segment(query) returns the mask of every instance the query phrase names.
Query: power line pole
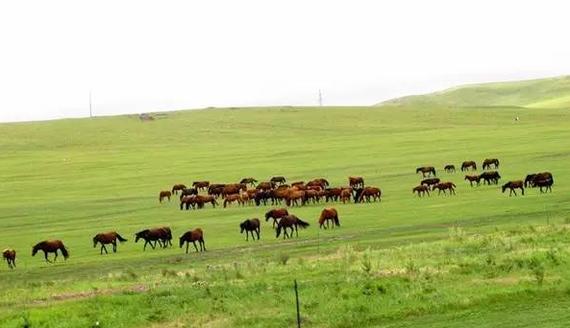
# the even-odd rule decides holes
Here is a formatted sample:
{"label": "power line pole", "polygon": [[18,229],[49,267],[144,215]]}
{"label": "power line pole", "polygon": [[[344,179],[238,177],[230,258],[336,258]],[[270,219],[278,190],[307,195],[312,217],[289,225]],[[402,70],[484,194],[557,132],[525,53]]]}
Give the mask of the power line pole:
{"label": "power line pole", "polygon": [[89,95],[89,117],[91,118],[93,117],[92,108],[92,92],[90,88]]}
{"label": "power line pole", "polygon": [[322,93],[320,89],[319,88],[318,94],[318,98],[319,106],[321,107],[323,106],[323,102]]}

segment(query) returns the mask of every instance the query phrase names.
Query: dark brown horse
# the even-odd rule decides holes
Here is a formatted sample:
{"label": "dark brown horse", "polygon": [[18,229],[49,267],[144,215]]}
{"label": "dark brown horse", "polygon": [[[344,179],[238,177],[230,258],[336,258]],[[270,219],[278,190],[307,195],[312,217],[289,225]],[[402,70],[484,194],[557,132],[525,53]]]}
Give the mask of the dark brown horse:
{"label": "dark brown horse", "polygon": [[473,182],[476,182],[476,185],[479,186],[480,184],[481,177],[478,175],[466,175],[464,179],[465,180],[469,181],[471,186],[473,186]]}
{"label": "dark brown horse", "polygon": [[416,170],[416,174],[421,172],[423,177],[427,176],[425,175],[432,176],[430,175],[436,176],[436,170],[434,167],[430,166],[427,166],[423,167],[418,167]]}
{"label": "dark brown horse", "polygon": [[[288,206],[304,206],[306,202],[306,200],[305,195],[306,195],[305,191],[301,191],[289,190],[286,196],[285,197],[286,205]],[[298,201],[300,201],[300,205],[299,205]]]}
{"label": "dark brown horse", "polygon": [[445,165],[444,170],[445,172],[450,173],[454,173],[455,171],[456,170],[454,165],[452,164],[447,164],[449,165]]}
{"label": "dark brown horse", "polygon": [[533,182],[533,187],[539,187],[541,194],[543,191],[544,193],[543,188],[546,188],[546,191],[548,191],[552,192],[552,188],[553,182],[554,182],[552,178],[548,179],[549,178],[543,179],[537,179],[535,178]]}
{"label": "dark brown horse", "polygon": [[479,175],[479,178],[484,180],[483,183],[483,184],[487,183],[489,186],[492,182],[494,184],[498,184],[498,182],[501,178],[500,174],[496,171],[486,171],[488,172],[483,172],[483,173]]}
{"label": "dark brown horse", "polygon": [[[201,228],[196,228],[196,229],[189,231],[188,231],[182,235],[179,239],[179,244],[180,248],[182,248],[185,242],[186,244],[186,254],[187,254],[189,250],[189,246],[190,242],[192,242],[196,250],[196,252],[199,252],[206,251],[205,243],[204,238],[204,234]],[[198,249],[196,243],[196,241],[198,241],[200,245],[200,251]]]}
{"label": "dark brown horse", "polygon": [[522,193],[523,196],[524,194],[524,182],[521,180],[518,180],[514,181],[510,181],[503,185],[502,188],[502,192],[504,193],[508,187],[510,190],[509,196],[510,196],[514,193],[516,197],[517,195],[515,189],[520,189]]}
{"label": "dark brown horse", "polygon": [[222,192],[225,186],[225,184],[213,184],[208,187],[208,191],[207,193],[216,197],[218,197],[222,195]]}
{"label": "dark brown horse", "polygon": [[468,169],[477,170],[477,166],[475,162],[473,161],[464,161],[461,166],[461,171],[467,171],[470,170]]}
{"label": "dark brown horse", "polygon": [[[303,229],[309,226],[309,223],[306,222],[294,215],[288,215],[281,218],[278,223],[276,231],[276,239],[280,236],[282,229],[284,234],[284,238],[291,238],[294,230],[298,238],[298,229],[299,227]],[[287,234],[287,228],[291,229],[291,234]]]}
{"label": "dark brown horse", "polygon": [[364,181],[363,177],[350,177],[348,178],[349,182],[349,186],[355,188],[363,188],[364,186]]}
{"label": "dark brown horse", "polygon": [[289,215],[288,210],[285,208],[275,208],[277,209],[272,209],[265,213],[265,217],[266,221],[267,222],[270,218],[273,219],[273,228],[275,228],[275,226],[278,220],[285,216]]}
{"label": "dark brown horse", "polygon": [[379,188],[375,187],[366,187],[362,189],[357,197],[358,197],[358,202],[362,203],[365,198],[368,203],[372,197],[372,201],[381,201],[381,191]]}
{"label": "dark brown horse", "polygon": [[65,260],[69,257],[69,253],[61,240],[47,240],[39,243],[34,246],[32,252],[32,256],[35,256],[38,251],[40,250],[44,252],[44,256],[46,261],[52,263],[48,258],[48,253],[55,253],[54,261],[56,261],[58,254],[58,249],[62,254]]}
{"label": "dark brown horse", "polygon": [[16,251],[13,249],[5,249],[3,252],[3,259],[6,260],[7,264],[8,265],[10,269],[14,269],[16,266]]}
{"label": "dark brown horse", "polygon": [[93,239],[94,248],[96,247],[99,242],[101,244],[101,248],[100,252],[101,256],[104,250],[107,255],[109,253],[108,252],[105,245],[108,244],[112,244],[113,248],[113,252],[116,253],[117,249],[117,240],[122,243],[127,241],[127,239],[125,239],[116,232],[114,231],[109,231],[111,232],[100,233],[94,236]]}
{"label": "dark brown horse", "polygon": [[443,183],[439,183],[433,186],[432,190],[438,189],[438,196],[443,190],[444,194],[446,194],[446,190],[449,190],[450,191],[450,195],[452,194],[456,194],[455,191],[456,186],[454,183],[450,182],[441,182]]}
{"label": "dark brown horse", "polygon": [[544,180],[544,181],[548,180],[552,180],[552,185],[553,183],[553,175],[549,172],[542,172],[540,173],[528,174],[525,179],[525,187],[536,187],[536,181]]}
{"label": "dark brown horse", "polygon": [[343,203],[350,202],[352,195],[352,188],[341,189],[340,199]]}
{"label": "dark brown horse", "polygon": [[441,180],[438,178],[426,178],[428,179],[423,179],[420,184],[423,185],[431,186],[436,184],[440,182]]}
{"label": "dark brown horse", "polygon": [[420,197],[425,196],[426,192],[428,196],[430,196],[429,189],[430,188],[426,185],[420,185],[413,188],[412,193],[416,193],[417,191],[418,197]]}
{"label": "dark brown horse", "polygon": [[186,196],[194,195],[198,195],[198,190],[195,188],[186,188],[182,190],[180,194],[180,200]]}
{"label": "dark brown horse", "polygon": [[[318,221],[319,224],[319,228],[321,228],[327,229],[331,220],[333,223],[332,227],[334,228],[335,226],[340,227],[340,223],[337,210],[334,208],[326,208],[322,210],[322,211]],[[326,222],[326,227],[325,225]]]}
{"label": "dark brown horse", "polygon": [[161,191],[159,194],[159,202],[162,203],[163,199],[166,198],[167,198],[169,202],[172,195],[171,191]]}
{"label": "dark brown horse", "polygon": [[240,180],[240,184],[248,184],[252,186],[253,187],[255,187],[256,183],[259,181],[252,177],[247,177],[249,178],[242,178],[244,179]]}
{"label": "dark brown horse", "polygon": [[256,187],[257,190],[267,191],[271,190],[275,187],[275,183],[273,182],[260,182]]}
{"label": "dark brown horse", "polygon": [[489,158],[484,160],[482,166],[483,170],[493,168],[490,166],[494,166],[495,170],[499,168],[499,160],[495,158]]}
{"label": "dark brown horse", "polygon": [[164,248],[169,244],[171,245],[171,241],[172,237],[171,231],[169,227],[159,227],[161,228],[146,229],[136,233],[135,236],[135,243],[138,243],[138,240],[141,239],[145,240],[145,243],[143,247],[143,251],[146,250],[147,244],[150,244],[153,249],[155,249],[157,243]]}
{"label": "dark brown horse", "polygon": [[254,219],[248,219],[244,221],[240,224],[240,233],[246,232],[246,241],[248,241],[249,234],[250,232],[254,241],[255,239],[254,231],[257,236],[257,240],[261,239],[260,238],[260,220],[256,218],[252,218]]}
{"label": "dark brown horse", "polygon": [[275,176],[271,178],[270,181],[271,182],[275,184],[282,184],[286,183],[286,178],[282,176]]}
{"label": "dark brown horse", "polygon": [[186,210],[188,210],[190,205],[193,208],[203,208],[205,203],[209,203],[212,204],[213,209],[218,204],[214,196],[212,195],[191,195],[193,196],[189,196],[185,197],[181,202],[180,207],[181,211],[184,204],[186,205]]}
{"label": "dark brown horse", "polygon": [[226,208],[228,203],[229,204],[230,204],[234,202],[238,202],[239,204],[240,200],[241,202],[240,195],[236,193],[237,194],[231,194],[225,195],[223,205],[224,208]]}
{"label": "dark brown horse", "polygon": [[292,185],[290,186],[295,187],[305,187],[305,185],[304,181],[297,181],[290,184]]}
{"label": "dark brown horse", "polygon": [[238,194],[242,191],[246,191],[247,189],[247,185],[245,184],[228,184],[223,187],[221,195],[224,197],[228,195],[237,194]]}
{"label": "dark brown horse", "polygon": [[178,191],[181,191],[187,188],[184,184],[175,184],[172,188],[171,192],[173,193],[171,194],[178,194]]}
{"label": "dark brown horse", "polygon": [[337,201],[340,199],[342,192],[343,189],[338,187],[335,187],[331,188],[327,188],[324,190],[325,194],[325,200],[326,202],[333,201]]}
{"label": "dark brown horse", "polygon": [[209,181],[194,181],[192,185],[192,186],[198,190],[204,190],[208,189],[210,185]]}

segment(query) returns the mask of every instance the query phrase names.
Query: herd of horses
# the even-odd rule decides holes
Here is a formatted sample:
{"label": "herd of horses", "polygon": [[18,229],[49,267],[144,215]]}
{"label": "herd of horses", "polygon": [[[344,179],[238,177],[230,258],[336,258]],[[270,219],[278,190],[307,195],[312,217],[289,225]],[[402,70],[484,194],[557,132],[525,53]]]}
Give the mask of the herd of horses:
{"label": "herd of horses", "polygon": [[[435,167],[431,166],[425,166],[416,168],[416,174],[422,173],[423,180],[421,180],[420,184],[412,189],[412,193],[417,195],[418,197],[429,196],[431,191],[438,190],[438,194],[445,193],[449,190],[449,195],[454,195],[456,186],[452,181],[442,182],[441,179],[436,177],[437,173]],[[554,183],[553,175],[549,172],[536,173],[528,174],[524,180],[510,180],[501,187],[503,193],[509,188],[509,196],[517,195],[516,189],[520,189],[522,196],[526,187],[539,188],[541,193],[547,191],[552,191],[552,186]],[[494,170],[499,168],[500,161],[495,158],[487,158],[482,163],[482,168],[489,171],[482,172],[481,174],[466,174],[463,180],[468,181],[471,187],[480,185],[481,183],[489,185],[493,184],[498,185],[501,178],[499,172]],[[461,166],[461,171],[473,171],[477,170],[477,163],[474,161],[464,161]],[[445,173],[455,173],[455,165],[451,164],[444,165]],[[496,169],[491,171],[489,169]]]}

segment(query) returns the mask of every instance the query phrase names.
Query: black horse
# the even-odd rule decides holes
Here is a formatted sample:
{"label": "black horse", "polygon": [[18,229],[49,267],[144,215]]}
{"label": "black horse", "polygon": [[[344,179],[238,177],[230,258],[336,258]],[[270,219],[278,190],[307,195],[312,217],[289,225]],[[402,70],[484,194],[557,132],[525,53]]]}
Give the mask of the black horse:
{"label": "black horse", "polygon": [[256,218],[252,219],[248,219],[244,221],[240,224],[240,233],[246,232],[246,241],[248,241],[249,234],[250,232],[254,241],[255,239],[254,231],[257,236],[257,240],[261,239],[260,238],[260,220]]}

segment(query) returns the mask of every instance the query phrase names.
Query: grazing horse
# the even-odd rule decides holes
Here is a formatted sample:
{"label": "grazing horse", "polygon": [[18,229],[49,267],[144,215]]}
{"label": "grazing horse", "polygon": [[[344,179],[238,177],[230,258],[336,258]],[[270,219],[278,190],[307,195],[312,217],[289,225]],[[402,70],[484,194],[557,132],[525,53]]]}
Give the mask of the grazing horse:
{"label": "grazing horse", "polygon": [[208,189],[210,185],[209,181],[194,181],[192,185],[192,186],[198,190],[204,190]]}
{"label": "grazing horse", "polygon": [[363,188],[364,186],[364,181],[363,177],[350,177],[348,178],[349,182],[349,186],[355,188]]}
{"label": "grazing horse", "polygon": [[[321,228],[327,229],[329,226],[329,221],[332,221],[333,223],[332,227],[334,228],[335,226],[340,227],[340,223],[337,210],[334,208],[325,208],[321,213],[318,222],[320,226],[318,227]],[[326,222],[326,227],[325,225]]]}
{"label": "grazing horse", "polygon": [[275,176],[271,178],[270,181],[271,182],[275,184],[282,184],[286,183],[286,178],[282,176]]}
{"label": "grazing horse", "polygon": [[257,191],[254,196],[254,201],[256,205],[256,206],[260,206],[261,204],[266,205],[267,205],[268,200],[271,199],[272,195],[272,192],[270,191]]}
{"label": "grazing horse", "polygon": [[539,187],[541,194],[543,191],[544,193],[543,188],[546,188],[546,191],[548,191],[552,192],[553,179],[552,178],[550,179],[535,179],[533,183],[533,187]]}
{"label": "grazing horse", "polygon": [[536,181],[545,180],[552,180],[552,185],[553,183],[553,175],[549,172],[542,172],[540,173],[530,174],[526,176],[525,181],[525,187],[536,187]]}
{"label": "grazing horse", "polygon": [[445,172],[450,173],[454,173],[455,171],[456,170],[454,165],[452,164],[447,164],[449,165],[445,165],[444,170]]}
{"label": "grazing horse", "polygon": [[352,193],[352,187],[350,188],[342,189],[341,191],[340,198],[344,205],[348,200],[349,204],[351,199]]}
{"label": "grazing horse", "polygon": [[[325,180],[323,179],[315,179],[310,181],[306,183],[307,188],[311,188],[318,187],[323,190],[327,188],[328,184],[328,183],[329,182]],[[328,182],[327,183],[326,185],[324,181]]]}
{"label": "grazing horse", "polygon": [[288,192],[286,196],[285,195],[286,205],[289,206],[299,206],[298,200],[300,200],[300,206],[304,206],[306,202],[306,192],[302,191],[288,190]]}
{"label": "grazing horse", "polygon": [[426,196],[425,195],[426,192],[428,196],[430,196],[429,189],[430,188],[426,185],[419,185],[414,188],[413,187],[412,193],[416,193],[417,191],[418,197]]}
{"label": "grazing horse", "polygon": [[416,170],[416,174],[421,172],[423,177],[427,176],[426,175],[427,172],[428,176],[432,176],[430,175],[436,176],[436,171],[434,167],[430,166],[425,166],[427,167],[418,167]]}
{"label": "grazing horse", "polygon": [[159,194],[159,201],[161,204],[164,198],[168,198],[168,200],[169,202],[172,195],[171,191],[161,191]]}
{"label": "grazing horse", "polygon": [[44,252],[44,256],[46,261],[52,263],[48,258],[48,253],[55,253],[54,261],[56,261],[58,254],[58,250],[60,250],[65,260],[69,257],[69,253],[61,240],[47,240],[39,243],[34,246],[32,252],[32,256],[35,256],[38,251],[40,250]]}
{"label": "grazing horse", "polygon": [[240,184],[248,184],[252,186],[253,187],[255,187],[256,183],[259,181],[252,177],[248,177],[250,178],[243,178],[240,182]]}
{"label": "grazing horse", "polygon": [[531,187],[535,178],[537,174],[535,173],[533,174],[528,174],[525,179],[524,184],[525,187]]}
{"label": "grazing horse", "polygon": [[266,223],[271,217],[273,220],[273,228],[275,228],[275,226],[278,221],[278,219],[280,219],[285,216],[289,215],[288,210],[285,208],[275,208],[277,209],[272,209],[265,213],[265,215]]}
{"label": "grazing horse", "polygon": [[441,180],[438,178],[426,178],[428,179],[423,179],[420,184],[423,185],[431,186],[436,184],[440,182]]}
{"label": "grazing horse", "polygon": [[479,175],[479,178],[484,180],[483,183],[483,184],[487,183],[489,186],[492,182],[494,184],[498,184],[498,182],[501,178],[500,174],[496,171],[489,171],[487,172],[483,172],[483,173]]}
{"label": "grazing horse", "polygon": [[478,175],[465,175],[464,181],[465,180],[466,180],[470,182],[471,187],[473,186],[473,182],[477,182],[476,183],[478,187],[480,184],[481,177]]}
{"label": "grazing horse", "polygon": [[378,200],[380,203],[381,199],[381,191],[379,188],[375,187],[366,187],[361,190],[361,191],[358,197],[358,202],[363,202],[363,201],[365,197],[367,202],[371,202],[370,201],[371,196],[373,201],[374,201]]}
{"label": "grazing horse", "polygon": [[342,192],[343,189],[341,188],[336,187],[334,188],[327,188],[323,191],[325,191],[325,201],[328,202],[329,200],[334,201],[338,201],[341,196]]}
{"label": "grazing horse", "polygon": [[476,162],[472,161],[464,161],[461,166],[461,171],[468,171],[470,169],[477,170],[477,167]]}
{"label": "grazing horse", "polygon": [[241,200],[240,195],[236,193],[237,194],[230,194],[225,196],[224,198],[223,207],[226,208],[228,203],[229,204],[230,204],[234,202],[238,202],[238,204]]}
{"label": "grazing horse", "polygon": [[315,190],[305,190],[305,198],[307,202],[310,200],[314,203],[313,204],[317,203],[320,201],[319,192]]}
{"label": "grazing horse", "polygon": [[94,236],[93,238],[94,248],[96,247],[99,242],[101,245],[101,249],[100,254],[102,255],[103,251],[103,249],[107,255],[109,253],[108,252],[105,246],[105,244],[112,244],[113,248],[113,252],[116,253],[117,249],[117,240],[122,243],[127,241],[127,239],[125,239],[116,232],[114,231],[109,231],[111,232],[100,233]]}
{"label": "grazing horse", "polygon": [[[280,236],[282,229],[285,237],[282,238],[291,238],[293,231],[295,231],[298,238],[298,229],[299,227],[303,229],[309,226],[309,223],[306,222],[294,215],[288,215],[281,218],[278,223],[276,231],[276,239]],[[287,228],[291,228],[291,234],[287,234]]]}
{"label": "grazing horse", "polygon": [[255,237],[254,232],[255,232],[257,236],[257,240],[261,239],[260,238],[260,220],[256,218],[252,218],[254,219],[248,219],[244,221],[240,224],[240,233],[246,232],[246,241],[248,241],[249,234],[250,232],[254,241]]}
{"label": "grazing horse", "polygon": [[182,190],[180,194],[180,199],[181,201],[183,197],[188,196],[194,195],[198,195],[198,190],[195,188],[186,188]]}
{"label": "grazing horse", "polygon": [[456,186],[454,183],[450,182],[441,182],[443,183],[439,183],[433,186],[432,191],[436,189],[438,189],[438,196],[443,190],[444,194],[446,194],[446,190],[449,190],[450,191],[450,195],[452,194],[456,194],[455,191]]}
{"label": "grazing horse", "polygon": [[161,228],[146,229],[136,233],[135,236],[135,243],[138,243],[138,239],[144,239],[145,243],[142,251],[146,250],[147,243],[148,245],[149,243],[154,250],[158,241],[159,246],[165,248],[169,244],[171,245],[172,234],[171,233],[170,228],[166,227],[159,227]]}
{"label": "grazing horse", "polygon": [[[188,254],[190,241],[191,242],[192,242],[196,250],[196,252],[199,252],[206,251],[204,236],[203,232],[201,228],[196,228],[196,229],[189,231],[188,231],[182,235],[179,239],[179,244],[180,248],[182,248],[184,244],[185,242],[186,244],[186,254]],[[198,241],[200,245],[200,251],[198,249],[196,243],[196,241]]]}
{"label": "grazing horse", "polygon": [[5,249],[3,252],[3,259],[5,259],[10,269],[14,269],[16,266],[16,261],[15,263],[16,257],[16,251],[13,249]]}
{"label": "grazing horse", "polygon": [[225,197],[225,196],[234,194],[238,194],[242,191],[246,191],[247,189],[247,185],[243,184],[228,184],[223,187],[221,195]]}
{"label": "grazing horse", "polygon": [[181,191],[187,188],[184,184],[175,184],[172,188],[171,192],[173,193],[171,194],[178,194],[178,191]]}
{"label": "grazing horse", "polygon": [[213,184],[215,185],[210,185],[208,188],[208,195],[211,195],[216,197],[220,197],[222,194],[225,184]]}
{"label": "grazing horse", "polygon": [[274,189],[276,185],[274,182],[270,182],[264,181],[266,182],[260,182],[256,187],[257,190],[268,191]]}
{"label": "grazing horse", "polygon": [[502,190],[503,194],[508,187],[510,190],[509,196],[510,196],[514,193],[516,197],[517,195],[515,189],[521,189],[522,195],[524,195],[524,182],[521,180],[518,180],[514,181],[510,181],[503,185],[502,188]]}
{"label": "grazing horse", "polygon": [[216,205],[219,205],[216,200],[216,198],[212,195],[198,195],[196,196],[191,196],[190,203],[192,204],[196,204],[199,208],[203,208],[203,207],[205,203],[210,203],[214,209]]}
{"label": "grazing horse", "polygon": [[498,169],[499,167],[499,160],[495,158],[490,158],[492,159],[485,159],[483,162],[482,166],[483,170],[487,169],[491,169],[491,165],[493,165],[495,169]]}

